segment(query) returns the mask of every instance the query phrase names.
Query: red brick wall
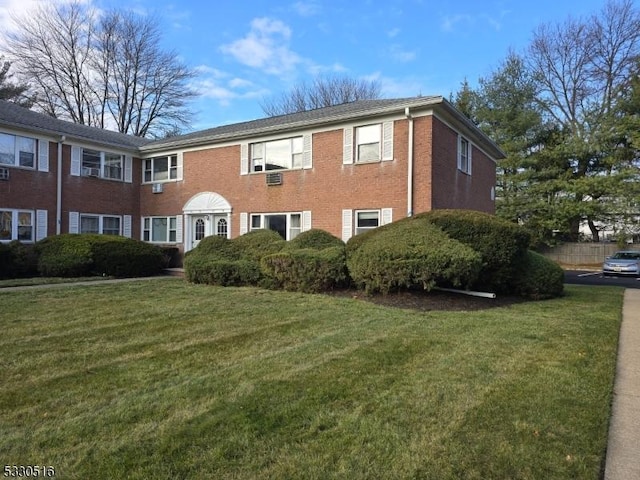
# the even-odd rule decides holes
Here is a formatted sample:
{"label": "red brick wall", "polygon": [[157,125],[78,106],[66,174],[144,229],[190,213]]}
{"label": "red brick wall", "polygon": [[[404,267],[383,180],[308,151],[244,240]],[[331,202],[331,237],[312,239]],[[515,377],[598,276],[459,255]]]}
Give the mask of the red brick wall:
{"label": "red brick wall", "polygon": [[472,152],[472,171],[471,176],[457,169],[457,133],[437,118],[433,118],[433,190],[432,209],[438,209],[453,208],[478,210],[490,213],[495,213],[495,203],[491,198],[491,189],[495,184],[495,164],[474,145]]}

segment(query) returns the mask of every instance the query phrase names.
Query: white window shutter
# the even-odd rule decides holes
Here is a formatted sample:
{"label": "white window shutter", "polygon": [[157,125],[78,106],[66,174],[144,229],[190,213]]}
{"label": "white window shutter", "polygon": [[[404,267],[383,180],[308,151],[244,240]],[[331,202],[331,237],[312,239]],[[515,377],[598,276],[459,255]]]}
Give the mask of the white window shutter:
{"label": "white window shutter", "polygon": [[383,208],[381,211],[381,225],[385,225],[393,222],[393,209],[391,208]]}
{"label": "white window shutter", "polygon": [[311,211],[303,211],[302,214],[302,226],[301,230],[303,231],[307,231],[311,229],[312,220],[311,215]]}
{"label": "white window shutter", "polygon": [[79,233],[79,212],[69,212],[69,233],[75,234]]}
{"label": "white window shutter", "polygon": [[353,214],[352,210],[348,209],[344,209],[342,212],[342,240],[346,243],[350,239],[352,235],[353,223]]}
{"label": "white window shutter", "polygon": [[124,181],[128,183],[132,183],[132,156],[128,155],[126,155],[124,161]]}
{"label": "white window shutter", "polygon": [[239,235],[242,235],[248,232],[248,213],[244,212],[240,213],[240,218]]}
{"label": "white window shutter", "polygon": [[240,174],[243,175],[247,175],[249,171],[249,145],[246,143],[242,143],[240,146]]}
{"label": "white window shutter", "polygon": [[48,223],[47,225],[48,219],[48,210],[36,210],[36,241],[42,240],[47,237]]}
{"label": "white window shutter", "polygon": [[70,174],[73,176],[80,176],[81,159],[82,155],[82,151],[81,147],[76,146],[72,146],[71,153],[71,163]]}
{"label": "white window shutter", "polygon": [[132,236],[132,216],[130,215],[124,215],[123,218],[123,225],[122,234],[124,237],[131,238]]}
{"label": "white window shutter", "polygon": [[472,156],[473,146],[471,142],[469,142],[468,145],[468,172],[467,172],[470,176],[472,173]]}
{"label": "white window shutter", "polygon": [[49,172],[49,141],[42,139],[38,139],[38,171]]}
{"label": "white window shutter", "polygon": [[458,170],[462,170],[461,154],[462,154],[462,138],[459,134],[458,136],[457,143],[457,168]]}
{"label": "white window shutter", "polygon": [[382,160],[385,161],[393,160],[393,145],[394,123],[392,122],[384,122],[382,126],[383,133],[382,138],[383,139]]}
{"label": "white window shutter", "polygon": [[343,133],[343,164],[353,164],[353,127],[345,127]]}
{"label": "white window shutter", "polygon": [[176,218],[176,242],[178,243],[182,243],[183,241],[183,215],[177,215]]}
{"label": "white window shutter", "polygon": [[184,170],[184,156],[183,152],[178,152],[177,155],[177,173],[176,171],[177,179],[178,181],[183,180]]}
{"label": "white window shutter", "polygon": [[312,169],[312,134],[307,134],[303,136],[303,158],[302,163],[303,169]]}

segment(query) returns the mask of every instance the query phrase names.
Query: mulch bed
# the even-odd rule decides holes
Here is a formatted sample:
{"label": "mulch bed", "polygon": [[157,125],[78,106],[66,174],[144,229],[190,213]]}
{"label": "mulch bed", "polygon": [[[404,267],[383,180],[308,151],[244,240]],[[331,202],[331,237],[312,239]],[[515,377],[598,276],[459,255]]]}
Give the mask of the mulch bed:
{"label": "mulch bed", "polygon": [[527,301],[520,297],[502,296],[498,295],[493,299],[468,295],[461,293],[457,293],[434,290],[428,292],[423,290],[412,290],[395,292],[384,295],[367,295],[363,291],[347,289],[345,290],[338,290],[328,293],[334,296],[354,298],[384,306],[422,311],[474,311],[506,306]]}

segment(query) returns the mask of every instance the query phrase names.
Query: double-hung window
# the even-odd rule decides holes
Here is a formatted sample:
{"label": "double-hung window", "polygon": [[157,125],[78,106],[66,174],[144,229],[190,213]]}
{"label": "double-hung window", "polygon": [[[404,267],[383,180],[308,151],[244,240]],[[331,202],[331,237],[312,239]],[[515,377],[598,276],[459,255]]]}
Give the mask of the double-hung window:
{"label": "double-hung window", "polygon": [[177,216],[171,216],[169,217],[145,217],[143,220],[143,240],[148,242],[163,243],[173,243],[177,242]]}
{"label": "double-hung window", "polygon": [[81,171],[82,176],[87,176],[104,178],[123,181],[124,155],[83,148],[82,150]]}
{"label": "double-hung window", "polygon": [[36,146],[36,139],[8,134],[0,133],[0,164],[5,165],[16,166],[30,168],[35,168]]}
{"label": "double-hung window", "polygon": [[121,218],[117,216],[97,215],[80,215],[80,233],[88,233],[110,235],[121,235]]}
{"label": "double-hung window", "polygon": [[34,238],[34,216],[32,211],[26,211],[5,209],[7,210],[0,210],[0,241],[7,241],[18,240],[22,242],[31,242]]}
{"label": "double-hung window", "polygon": [[304,144],[302,136],[292,138],[261,142],[254,143],[250,145],[250,150],[251,154],[250,158],[251,172],[259,172],[271,170],[292,169],[301,169],[303,166],[303,156]]}
{"label": "double-hung window", "polygon": [[277,232],[286,240],[291,240],[297,236],[301,231],[302,227],[302,213],[291,213],[279,214],[252,214],[251,217],[250,230],[267,229],[273,230]]}
{"label": "double-hung window", "polygon": [[379,161],[381,158],[381,124],[377,124],[373,125],[369,125],[356,128],[356,162],[362,162]]}
{"label": "double-hung window", "polygon": [[178,160],[177,155],[170,155],[166,156],[160,156],[144,160],[143,165],[144,170],[143,173],[144,182],[154,182],[174,180],[178,180]]}
{"label": "double-hung window", "polygon": [[472,146],[468,139],[467,139],[462,136],[458,136],[458,156],[457,163],[458,169],[464,173],[471,174],[471,150]]}
{"label": "double-hung window", "polygon": [[380,214],[380,210],[365,210],[363,211],[356,211],[355,214],[356,217],[355,222],[355,233],[356,235],[378,227],[381,223]]}

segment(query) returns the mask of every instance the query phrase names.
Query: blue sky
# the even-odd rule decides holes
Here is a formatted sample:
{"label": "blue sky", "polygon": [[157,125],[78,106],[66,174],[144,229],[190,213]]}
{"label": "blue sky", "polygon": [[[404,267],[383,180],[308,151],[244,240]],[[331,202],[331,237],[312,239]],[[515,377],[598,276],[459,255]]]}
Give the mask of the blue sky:
{"label": "blue sky", "polygon": [[[535,28],[541,24],[562,22],[571,16],[580,17],[596,13],[605,6],[605,0],[438,0],[337,1],[305,0],[180,0],[84,0],[99,8],[129,8],[145,15],[156,15],[161,25],[164,48],[174,50],[187,65],[199,73],[193,84],[199,95],[192,107],[196,113],[192,126],[194,130],[264,117],[260,104],[263,98],[281,94],[295,84],[319,74],[336,74],[379,81],[383,95],[388,98],[421,95],[448,95],[458,89],[465,78],[473,85],[499,65],[509,50],[522,51],[528,44]],[[45,0],[0,0],[0,24],[4,24],[9,12],[20,13]]]}

